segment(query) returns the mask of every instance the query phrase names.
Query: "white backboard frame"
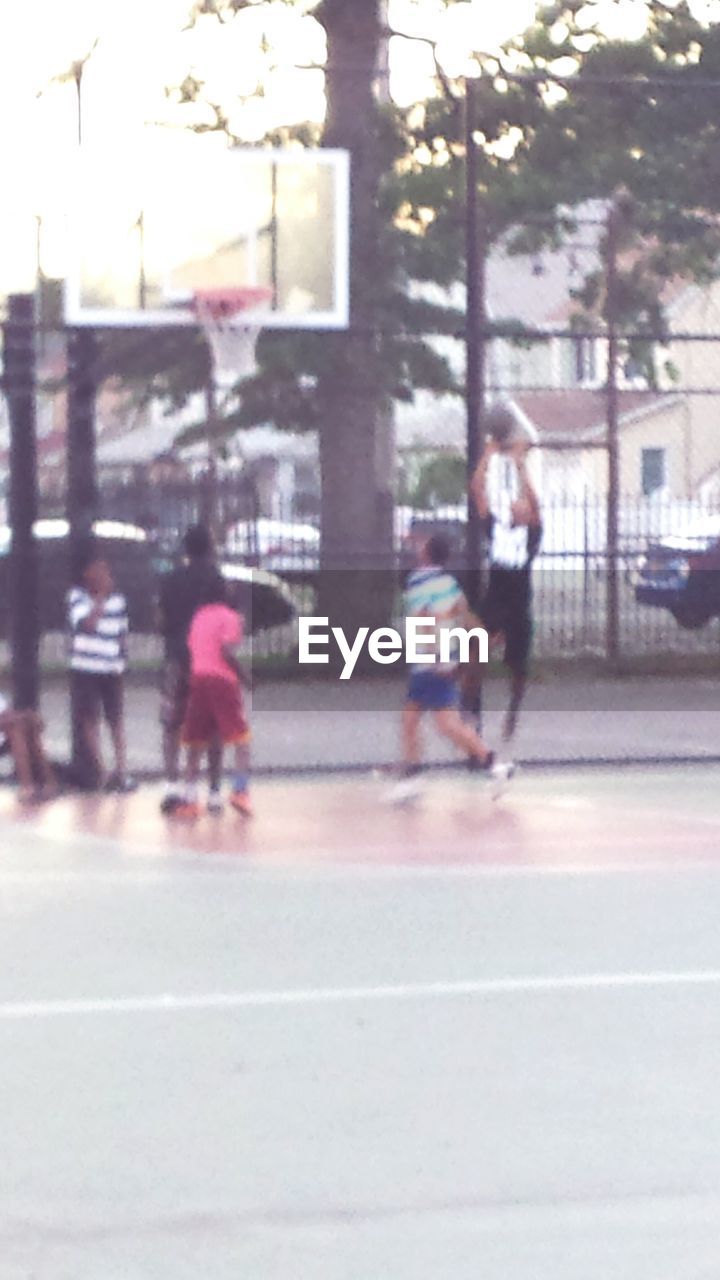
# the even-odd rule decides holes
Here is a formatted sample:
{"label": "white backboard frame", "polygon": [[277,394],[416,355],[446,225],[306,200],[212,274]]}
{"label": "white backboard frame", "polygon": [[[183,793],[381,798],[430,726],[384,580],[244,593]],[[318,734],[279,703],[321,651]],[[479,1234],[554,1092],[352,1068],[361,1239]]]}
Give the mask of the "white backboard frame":
{"label": "white backboard frame", "polygon": [[[266,164],[273,159],[291,161],[294,165],[327,166],[333,177],[333,198],[335,213],[335,239],[333,249],[333,306],[328,310],[299,311],[295,312],[255,308],[242,312],[238,319],[238,324],[270,329],[346,329],[350,321],[349,261],[350,253],[350,159],[348,151],[328,148],[263,148],[242,146],[228,149],[228,155],[239,154]],[[197,326],[197,319],[193,311],[180,303],[169,308],[123,308],[86,305],[82,300],[82,238],[80,218],[70,217],[70,257],[64,283],[64,315],[67,325],[97,328],[179,328]]]}

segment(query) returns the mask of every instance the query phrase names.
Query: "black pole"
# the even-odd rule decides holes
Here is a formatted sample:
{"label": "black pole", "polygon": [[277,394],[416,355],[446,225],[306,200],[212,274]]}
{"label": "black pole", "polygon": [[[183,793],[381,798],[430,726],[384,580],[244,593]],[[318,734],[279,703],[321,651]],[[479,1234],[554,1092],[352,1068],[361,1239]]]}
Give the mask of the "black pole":
{"label": "black pole", "polygon": [[145,310],[147,306],[147,285],[146,262],[145,227],[144,209],[141,209],[138,217],[137,224],[139,243],[139,273],[138,304],[140,310]]}
{"label": "black pole", "polygon": [[218,421],[217,390],[215,379],[214,362],[211,355],[210,368],[205,387],[205,396],[207,427],[206,434],[208,455],[207,461],[206,487],[203,519],[215,542],[219,537],[219,486],[217,444]]}
{"label": "black pole", "polygon": [[94,331],[80,327],[68,330],[67,347],[68,380],[67,471],[67,516],[70,527],[71,556],[73,560],[77,545],[81,541],[86,541],[98,512],[99,502],[96,463],[95,406],[97,387],[97,341]]}
{"label": "black pole", "polygon": [[479,515],[470,494],[469,483],[480,459],[484,443],[484,418],[487,376],[486,363],[486,265],[487,251],[484,233],[481,229],[478,190],[477,146],[474,135],[477,124],[477,81],[471,78],[466,80],[465,121],[466,173],[466,434],[468,493],[468,513],[466,542],[467,595],[472,606],[478,608],[482,584],[482,544]]}
{"label": "black pole", "polygon": [[17,294],[9,296],[8,316],[3,335],[4,359],[4,388],[7,399],[10,423],[10,509],[11,545],[9,563],[10,635],[11,640],[13,701],[17,710],[37,709],[39,700],[39,653],[40,631],[38,554],[34,531],[38,510],[37,446],[36,439],[36,348],[35,300],[33,294]]}
{"label": "black pole", "polygon": [[271,209],[270,232],[270,281],[272,290],[271,309],[276,311],[279,306],[279,288],[278,223],[278,168],[277,163],[273,161],[271,165]]}
{"label": "black pole", "polygon": [[[80,327],[67,330],[68,397],[67,451],[66,460],[67,500],[66,510],[69,527],[69,574],[72,584],[78,581],[82,564],[93,538],[93,525],[98,514],[99,500],[96,465],[95,411],[97,385],[97,340],[94,331]],[[82,737],[73,686],[71,686],[72,770],[79,784],[91,787],[96,784],[95,766]]]}
{"label": "black pole", "polygon": [[621,215],[619,200],[615,198],[608,213],[606,239],[606,321],[608,338],[606,400],[608,474],[607,515],[607,599],[606,622],[606,654],[609,662],[615,663],[620,655],[619,578],[619,510],[620,464],[619,421],[617,301],[619,236]]}

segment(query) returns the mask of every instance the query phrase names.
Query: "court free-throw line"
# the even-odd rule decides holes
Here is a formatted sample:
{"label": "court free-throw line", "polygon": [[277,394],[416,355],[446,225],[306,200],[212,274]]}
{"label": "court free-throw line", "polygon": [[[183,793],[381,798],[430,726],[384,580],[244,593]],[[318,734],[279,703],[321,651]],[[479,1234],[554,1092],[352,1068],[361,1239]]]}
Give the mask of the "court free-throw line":
{"label": "court free-throw line", "polygon": [[94,1015],[189,1012],[402,1000],[569,993],[573,992],[683,987],[708,987],[720,984],[720,970],[700,971],[609,973],[538,977],[509,977],[460,982],[414,983],[357,987],[293,989],[273,991],[201,993],[185,995],[165,994],[120,998],[99,998],[0,1003],[0,1021]]}

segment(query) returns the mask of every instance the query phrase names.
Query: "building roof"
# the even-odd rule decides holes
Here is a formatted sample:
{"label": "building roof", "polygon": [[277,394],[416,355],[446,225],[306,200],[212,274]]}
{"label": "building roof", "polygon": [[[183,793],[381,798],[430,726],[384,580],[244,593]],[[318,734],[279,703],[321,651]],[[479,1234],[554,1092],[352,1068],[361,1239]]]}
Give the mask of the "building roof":
{"label": "building roof", "polygon": [[[557,443],[567,445],[599,442],[604,437],[607,419],[607,398],[604,390],[578,389],[568,390],[550,390],[522,392],[513,395],[513,402],[527,420],[537,430],[541,444]],[[663,412],[681,401],[683,397],[675,393],[662,394],[655,391],[619,391],[620,424],[626,426],[643,417]]]}

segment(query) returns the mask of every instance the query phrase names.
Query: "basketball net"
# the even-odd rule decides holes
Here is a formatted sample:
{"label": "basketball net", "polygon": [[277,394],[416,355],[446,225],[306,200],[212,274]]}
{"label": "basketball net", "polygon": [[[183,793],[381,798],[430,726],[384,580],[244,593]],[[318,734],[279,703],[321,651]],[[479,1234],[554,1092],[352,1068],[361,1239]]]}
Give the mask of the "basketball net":
{"label": "basketball net", "polygon": [[260,286],[250,286],[242,288],[196,290],[193,301],[193,307],[199,324],[203,331],[211,355],[214,385],[220,390],[229,390],[239,379],[249,377],[256,369],[255,353],[257,340],[262,328],[262,324],[244,322],[243,313],[268,304],[272,297],[272,289]]}

